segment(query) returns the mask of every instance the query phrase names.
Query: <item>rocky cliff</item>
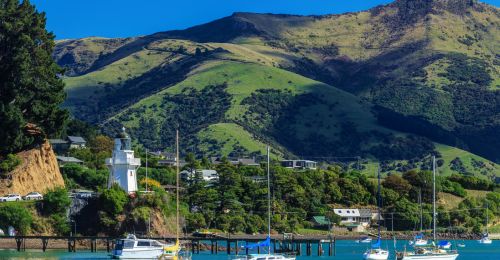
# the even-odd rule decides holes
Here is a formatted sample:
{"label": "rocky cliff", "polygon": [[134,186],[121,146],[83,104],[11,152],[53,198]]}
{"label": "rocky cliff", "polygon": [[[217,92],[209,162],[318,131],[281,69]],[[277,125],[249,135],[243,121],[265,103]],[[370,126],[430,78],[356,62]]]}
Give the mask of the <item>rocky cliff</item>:
{"label": "rocky cliff", "polygon": [[0,196],[9,193],[17,193],[21,195],[25,195],[30,192],[39,192],[43,194],[48,190],[57,187],[64,186],[64,181],[59,169],[56,158],[51,146],[47,141],[37,148],[18,153],[18,157],[22,159],[22,163],[14,170],[8,174],[7,178],[3,179],[0,179]]}

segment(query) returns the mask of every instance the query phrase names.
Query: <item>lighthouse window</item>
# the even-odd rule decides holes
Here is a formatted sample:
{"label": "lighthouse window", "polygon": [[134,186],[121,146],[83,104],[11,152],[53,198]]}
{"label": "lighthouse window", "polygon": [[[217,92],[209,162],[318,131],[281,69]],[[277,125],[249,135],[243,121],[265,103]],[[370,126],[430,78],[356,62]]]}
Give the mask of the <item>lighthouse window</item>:
{"label": "lighthouse window", "polygon": [[130,172],[130,176],[132,177],[133,176],[133,172],[131,170]]}

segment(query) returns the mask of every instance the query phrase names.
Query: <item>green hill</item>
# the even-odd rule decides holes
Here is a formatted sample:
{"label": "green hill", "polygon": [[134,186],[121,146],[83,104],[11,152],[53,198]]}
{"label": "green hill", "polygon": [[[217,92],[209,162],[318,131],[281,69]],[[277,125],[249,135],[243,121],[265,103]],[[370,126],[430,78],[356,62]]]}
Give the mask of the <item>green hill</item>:
{"label": "green hill", "polygon": [[454,172],[492,177],[499,172],[498,165],[491,162],[500,160],[499,117],[498,27],[500,21],[498,8],[467,0],[400,0],[362,12],[339,15],[307,16],[238,13],[206,24],[180,31],[168,31],[142,37],[122,39],[82,39],[59,42],[54,55],[60,64],[69,68],[70,72],[65,79],[68,96],[66,104],[77,118],[100,125],[109,133],[123,125],[129,128],[137,142],[151,149],[172,148],[175,128],[181,129],[183,150],[205,155],[229,155],[252,156],[263,153],[265,144],[270,144],[280,157],[300,157],[326,161],[342,161],[342,157],[363,157],[365,171],[372,169],[370,161],[384,161],[385,171],[402,171],[412,168],[427,168],[428,154],[435,154],[443,160],[441,168],[443,174]]}

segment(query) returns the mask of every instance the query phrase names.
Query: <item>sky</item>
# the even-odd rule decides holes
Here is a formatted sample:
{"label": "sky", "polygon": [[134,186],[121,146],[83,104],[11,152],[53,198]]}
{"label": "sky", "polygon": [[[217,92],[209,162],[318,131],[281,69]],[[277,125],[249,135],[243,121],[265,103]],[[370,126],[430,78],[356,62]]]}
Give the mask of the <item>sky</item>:
{"label": "sky", "polygon": [[[38,10],[47,13],[47,29],[55,33],[57,39],[79,38],[92,36],[109,37],[125,37],[145,35],[157,32],[178,29],[182,29],[207,22],[230,15],[234,12],[248,12],[310,15],[335,14],[364,10],[382,4],[387,4],[393,0],[141,0],[31,0]],[[496,6],[500,6],[500,0],[482,0]]]}

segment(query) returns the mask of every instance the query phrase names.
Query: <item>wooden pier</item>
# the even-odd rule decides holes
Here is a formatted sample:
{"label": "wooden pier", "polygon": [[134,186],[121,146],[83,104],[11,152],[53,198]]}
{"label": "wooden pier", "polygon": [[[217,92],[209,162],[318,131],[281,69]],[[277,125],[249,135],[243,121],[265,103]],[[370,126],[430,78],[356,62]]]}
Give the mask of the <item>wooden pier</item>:
{"label": "wooden pier", "polygon": [[[262,241],[266,238],[258,237],[240,237],[236,238],[214,237],[196,237],[190,236],[181,238],[182,244],[194,254],[198,254],[202,251],[208,251],[212,254],[217,254],[224,251],[229,255],[234,254],[249,253],[249,249],[244,246]],[[332,256],[336,256],[336,237],[330,237],[326,239],[300,237],[287,239],[283,238],[271,238],[271,246],[276,253],[291,253],[299,256],[303,255],[308,256],[313,256],[313,246],[316,245],[316,251],[314,255],[319,256],[325,255]],[[26,240],[40,240],[42,251],[46,251],[50,241],[61,240],[66,241],[68,252],[77,252],[77,242],[88,242],[91,252],[96,252],[98,243],[104,244],[107,252],[111,252],[114,246],[114,241],[123,237],[78,236],[0,236],[0,239],[15,239],[16,251],[26,251]],[[164,241],[174,241],[176,237],[137,237]],[[262,248],[256,247],[257,253],[261,253]],[[88,246],[79,250],[89,250]],[[303,250],[305,247],[305,255]]]}

